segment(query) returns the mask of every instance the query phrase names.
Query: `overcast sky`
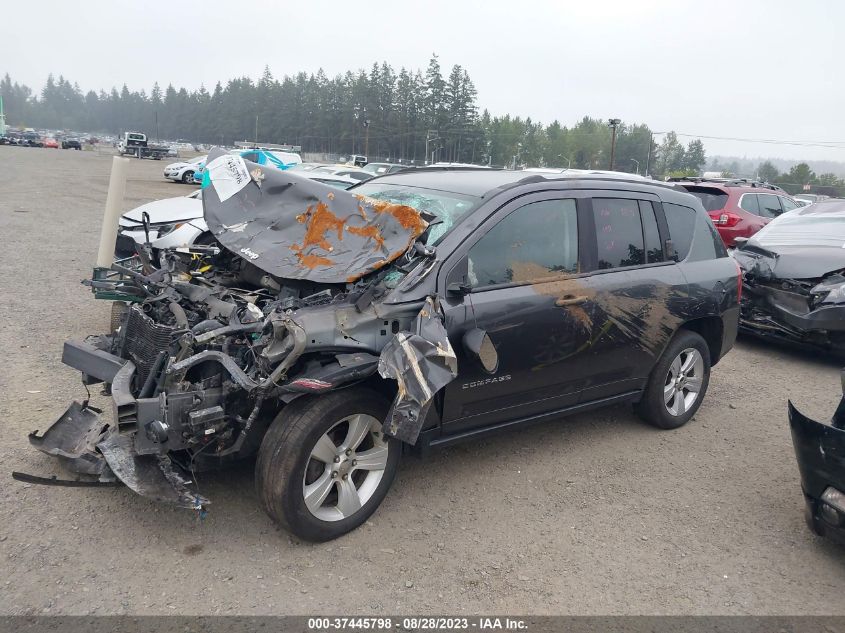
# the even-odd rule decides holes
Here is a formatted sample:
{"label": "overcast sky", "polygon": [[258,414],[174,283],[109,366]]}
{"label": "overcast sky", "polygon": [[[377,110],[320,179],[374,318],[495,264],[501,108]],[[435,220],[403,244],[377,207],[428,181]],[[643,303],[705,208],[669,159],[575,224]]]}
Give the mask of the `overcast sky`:
{"label": "overcast sky", "polygon": [[192,89],[245,74],[256,79],[267,64],[275,76],[322,68],[330,75],[385,60],[394,67],[425,68],[432,53],[438,54],[445,75],[454,63],[465,67],[477,86],[479,106],[497,114],[513,114],[571,125],[583,115],[646,123],[655,131],[671,130],[702,136],[840,143],[838,148],[768,144],[704,139],[709,154],[845,160],[845,3],[838,0],[706,1],[472,1],[454,0],[338,2],[315,0],[288,2],[266,0],[177,2],[107,0],[73,3],[63,0],[15,3],[14,11],[5,11],[3,35],[0,39],[0,70],[39,91],[50,71],[77,82],[84,91],[123,85],[149,91],[154,82]]}

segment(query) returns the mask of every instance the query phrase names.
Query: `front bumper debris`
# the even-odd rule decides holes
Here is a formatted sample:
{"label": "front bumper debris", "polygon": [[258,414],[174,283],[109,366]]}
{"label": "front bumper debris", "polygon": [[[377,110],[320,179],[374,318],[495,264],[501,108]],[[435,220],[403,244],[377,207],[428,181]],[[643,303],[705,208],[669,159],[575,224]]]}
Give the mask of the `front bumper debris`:
{"label": "front bumper debris", "polygon": [[811,420],[802,414],[789,402],[789,418],[794,447],[801,477],[806,506],[807,523],[813,532],[845,544],[845,397],[843,397],[830,424],[824,424]]}
{"label": "front bumper debris", "polygon": [[14,473],[15,479],[36,483],[77,486],[115,484],[118,480],[140,495],[186,508],[199,510],[210,502],[189,488],[191,481],[181,473],[166,454],[139,454],[136,448],[136,435],[143,432],[137,423],[137,406],[139,402],[133,397],[129,386],[135,370],[134,364],[84,343],[67,343],[64,361],[83,372],[84,376],[110,381],[114,412],[113,421],[105,420],[101,410],[84,403],[74,402],[43,434],[36,430],[28,437],[32,445],[46,454],[57,457],[64,467],[77,475],[77,480],[64,480],[39,477],[22,473]]}

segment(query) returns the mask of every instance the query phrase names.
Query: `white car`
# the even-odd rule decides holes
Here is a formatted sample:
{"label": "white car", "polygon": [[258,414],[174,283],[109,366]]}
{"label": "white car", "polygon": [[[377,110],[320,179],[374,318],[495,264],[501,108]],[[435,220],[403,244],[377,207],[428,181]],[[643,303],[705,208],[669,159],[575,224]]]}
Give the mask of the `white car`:
{"label": "white car", "polygon": [[155,201],[140,206],[124,214],[120,217],[115,253],[118,258],[131,257],[135,252],[135,244],[144,244],[147,238],[144,226],[144,213],[148,215],[149,238],[152,247],[157,249],[189,246],[197,244],[210,244],[214,241],[204,218],[202,202],[202,189],[188,195]]}
{"label": "white car", "polygon": [[344,177],[351,178],[360,182],[373,178],[375,174],[367,172],[359,168],[343,166],[335,166],[327,165],[314,168],[308,173],[315,174],[320,174],[329,175],[337,177]]}
{"label": "white car", "polygon": [[200,165],[205,163],[207,156],[199,156],[188,161],[177,162],[167,165],[164,170],[164,177],[167,179],[188,184],[195,184],[194,173]]}

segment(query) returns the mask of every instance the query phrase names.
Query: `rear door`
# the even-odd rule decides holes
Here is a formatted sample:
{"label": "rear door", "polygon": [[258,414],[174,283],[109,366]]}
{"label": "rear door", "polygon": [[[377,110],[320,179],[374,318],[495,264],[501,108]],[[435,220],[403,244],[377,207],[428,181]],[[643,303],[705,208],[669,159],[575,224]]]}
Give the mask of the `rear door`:
{"label": "rear door", "polygon": [[569,369],[577,376],[581,391],[580,402],[589,402],[632,392],[642,388],[652,368],[677,327],[679,318],[672,308],[687,296],[687,282],[669,250],[668,230],[661,205],[656,196],[644,193],[603,191],[594,193],[587,202],[588,218],[594,225],[587,231],[595,236],[591,249],[585,248],[584,266],[589,273],[580,281],[582,301],[581,308],[590,324],[591,336],[577,366]]}
{"label": "rear door", "polygon": [[[583,355],[591,336],[591,329],[580,303],[577,280],[582,267],[579,244],[583,236],[583,194],[572,192],[544,192],[523,197],[504,206],[482,225],[456,252],[446,276],[446,284],[465,282],[471,290],[463,296],[447,293],[443,303],[449,336],[458,357],[459,377],[445,388],[443,416],[445,434],[543,413],[575,404],[579,399],[580,383],[572,369]],[[489,375],[463,348],[461,341],[467,330],[477,327],[486,330],[496,348],[499,359],[498,371]]]}

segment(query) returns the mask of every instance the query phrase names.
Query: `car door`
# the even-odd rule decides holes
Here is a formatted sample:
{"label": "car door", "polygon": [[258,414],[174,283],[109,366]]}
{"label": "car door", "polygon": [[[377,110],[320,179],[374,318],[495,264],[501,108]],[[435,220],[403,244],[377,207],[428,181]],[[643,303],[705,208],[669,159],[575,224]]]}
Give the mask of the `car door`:
{"label": "car door", "polygon": [[[459,376],[445,388],[443,404],[443,433],[447,435],[467,429],[540,414],[577,403],[581,386],[572,371],[592,334],[591,327],[577,302],[577,282],[581,269],[580,248],[582,194],[567,192],[544,192],[523,197],[504,206],[482,225],[456,251],[447,264],[444,285],[448,287],[443,304],[449,336],[458,357]],[[464,334],[473,327],[485,330],[496,348],[499,360],[498,370],[489,375],[461,344]],[[465,284],[464,292],[453,291],[458,284]]]}
{"label": "car door", "polygon": [[[593,222],[586,232],[594,234],[594,242],[584,249],[583,267],[589,272],[579,280],[582,310],[591,324],[592,335],[575,369],[581,388],[581,403],[633,393],[642,388],[650,372],[678,325],[678,317],[672,306],[682,304],[687,294],[687,283],[668,247],[669,232],[660,202],[652,194],[612,191],[593,192],[585,202],[585,222]],[[693,229],[691,225],[688,230],[690,239]]]}
{"label": "car door", "polygon": [[780,200],[781,200],[780,196],[773,194],[759,194],[757,195],[759,203],[760,215],[766,223],[772,219],[779,216],[783,211]]}

